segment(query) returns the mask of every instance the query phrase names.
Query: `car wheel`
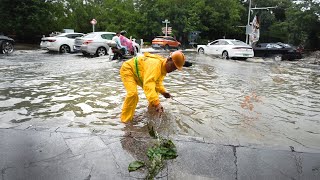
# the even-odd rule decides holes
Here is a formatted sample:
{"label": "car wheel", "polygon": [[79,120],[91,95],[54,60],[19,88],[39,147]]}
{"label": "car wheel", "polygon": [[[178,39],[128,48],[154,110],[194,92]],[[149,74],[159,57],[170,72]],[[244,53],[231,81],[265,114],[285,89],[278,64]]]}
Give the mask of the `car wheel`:
{"label": "car wheel", "polygon": [[203,48],[199,48],[198,51],[199,54],[204,54],[205,52]]}
{"label": "car wheel", "polygon": [[69,46],[64,44],[65,45],[61,45],[60,47],[60,51],[58,52],[63,53],[70,53],[70,47]]}
{"label": "car wheel", "polygon": [[283,56],[281,54],[277,54],[273,56],[273,59],[276,61],[282,61],[283,60]]}
{"label": "car wheel", "polygon": [[165,45],[164,49],[167,50],[169,50],[170,49],[169,45]]}
{"label": "car wheel", "polygon": [[9,54],[13,52],[14,50],[14,48],[13,43],[9,42],[10,41],[7,41],[3,42],[3,43],[0,49],[1,49],[1,53],[4,54]]}
{"label": "car wheel", "polygon": [[222,59],[229,59],[229,56],[227,51],[223,51],[222,55]]}
{"label": "car wheel", "polygon": [[96,56],[100,57],[101,56],[105,56],[106,54],[106,49],[103,47],[99,47],[96,52]]}
{"label": "car wheel", "polygon": [[88,56],[89,54],[89,53],[82,51],[83,56]]}

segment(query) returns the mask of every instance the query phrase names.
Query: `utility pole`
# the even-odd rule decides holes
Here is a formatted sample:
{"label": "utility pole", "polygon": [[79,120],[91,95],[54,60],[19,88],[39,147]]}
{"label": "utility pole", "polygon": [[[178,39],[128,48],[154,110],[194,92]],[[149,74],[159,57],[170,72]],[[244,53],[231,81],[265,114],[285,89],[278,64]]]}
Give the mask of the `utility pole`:
{"label": "utility pole", "polygon": [[247,32],[250,26],[250,21],[251,7],[251,0],[249,0],[249,3],[248,16],[246,30],[246,44],[248,44],[249,32]]}
{"label": "utility pole", "polygon": [[161,22],[166,24],[166,25],[165,29],[166,27],[165,32],[165,36],[167,36],[168,27],[167,24],[171,22],[169,21],[166,19],[164,19],[166,20]]}
{"label": "utility pole", "polygon": [[252,8],[251,5],[252,5],[251,1],[253,0],[249,0],[248,16],[246,30],[246,43],[249,44],[249,35],[251,32],[249,30],[251,26],[250,25],[250,15],[252,10],[267,10],[277,8],[277,6],[273,7],[256,7]]}

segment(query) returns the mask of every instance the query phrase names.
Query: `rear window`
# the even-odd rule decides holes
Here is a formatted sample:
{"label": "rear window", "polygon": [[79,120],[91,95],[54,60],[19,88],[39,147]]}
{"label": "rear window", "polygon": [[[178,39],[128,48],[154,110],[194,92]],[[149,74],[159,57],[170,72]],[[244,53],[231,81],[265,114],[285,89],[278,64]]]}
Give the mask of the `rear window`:
{"label": "rear window", "polygon": [[230,44],[226,41],[219,41],[219,42],[215,44],[219,45],[226,45]]}
{"label": "rear window", "polygon": [[98,34],[91,33],[85,36],[87,38],[93,38]]}
{"label": "rear window", "polygon": [[72,39],[78,38],[76,37],[81,37],[84,35],[80,34],[69,34],[65,36]]}
{"label": "rear window", "polygon": [[268,44],[267,43],[266,48],[275,48],[280,49],[283,47],[277,44]]}
{"label": "rear window", "polygon": [[280,45],[284,47],[289,48],[291,47],[291,45],[283,43],[277,43]]}
{"label": "rear window", "polygon": [[235,45],[247,45],[247,44],[243,42],[238,40],[233,40],[235,41],[230,41]]}
{"label": "rear window", "polygon": [[66,34],[60,34],[62,35],[57,35],[57,37],[66,37]]}
{"label": "rear window", "polygon": [[174,38],[170,37],[166,37],[165,39],[167,40],[176,41]]}
{"label": "rear window", "polygon": [[164,40],[163,37],[155,37],[154,40]]}
{"label": "rear window", "polygon": [[112,40],[112,38],[116,35],[114,34],[103,34],[100,36],[104,39]]}

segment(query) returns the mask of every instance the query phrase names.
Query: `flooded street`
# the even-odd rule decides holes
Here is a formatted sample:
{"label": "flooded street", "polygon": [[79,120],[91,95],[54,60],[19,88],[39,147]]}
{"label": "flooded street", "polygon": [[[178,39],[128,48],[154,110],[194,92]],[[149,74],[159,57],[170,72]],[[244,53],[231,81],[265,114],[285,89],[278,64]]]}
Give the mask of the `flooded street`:
{"label": "flooded street", "polygon": [[[172,135],[182,135],[200,137],[210,141],[226,144],[253,146],[264,146],[280,148],[294,146],[296,150],[320,152],[320,66],[311,64],[303,60],[278,62],[271,60],[254,59],[246,61],[224,60],[196,54],[195,52],[186,52],[187,60],[193,62],[193,66],[168,74],[164,81],[164,85],[174,98],[166,99],[161,96],[161,101],[165,109],[164,115],[159,119],[152,117],[147,111],[148,104],[142,89],[138,87],[140,100],[137,106],[134,123],[129,131],[145,131],[147,122],[151,120],[161,122],[161,130]],[[87,129],[92,132],[109,131],[123,133],[127,127],[120,120],[121,107],[126,93],[118,73],[122,62],[110,61],[108,56],[96,58],[84,57],[80,54],[52,54],[37,50],[31,51],[15,51],[11,56],[0,56],[0,128],[23,128],[40,124],[48,124],[52,127],[79,128]],[[159,54],[166,56],[170,53],[164,51]]]}

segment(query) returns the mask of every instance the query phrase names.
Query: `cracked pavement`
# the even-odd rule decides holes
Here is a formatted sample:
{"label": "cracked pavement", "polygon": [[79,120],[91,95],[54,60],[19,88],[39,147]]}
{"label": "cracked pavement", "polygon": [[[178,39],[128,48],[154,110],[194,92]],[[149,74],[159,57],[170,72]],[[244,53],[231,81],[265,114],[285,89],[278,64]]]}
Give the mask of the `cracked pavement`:
{"label": "cracked pavement", "polygon": [[[18,128],[0,128],[0,135],[2,139],[0,143],[1,150],[0,155],[1,180],[22,179],[44,179],[48,180],[61,179],[81,179],[85,180],[102,179],[144,179],[146,171],[144,170],[129,173],[127,168],[130,162],[139,159],[143,159],[144,151],[147,148],[142,146],[151,141],[150,137],[139,133],[121,134],[117,134],[110,132],[93,133],[81,128],[57,128],[29,127],[24,129]],[[158,176],[158,179],[233,179],[237,180],[242,179],[302,179],[315,180],[320,178],[320,153],[297,152],[293,151],[289,146],[287,150],[280,150],[269,148],[262,148],[207,142],[202,138],[183,136],[173,136],[172,138],[177,147],[178,153],[178,157],[173,160],[167,161],[166,166]]]}

